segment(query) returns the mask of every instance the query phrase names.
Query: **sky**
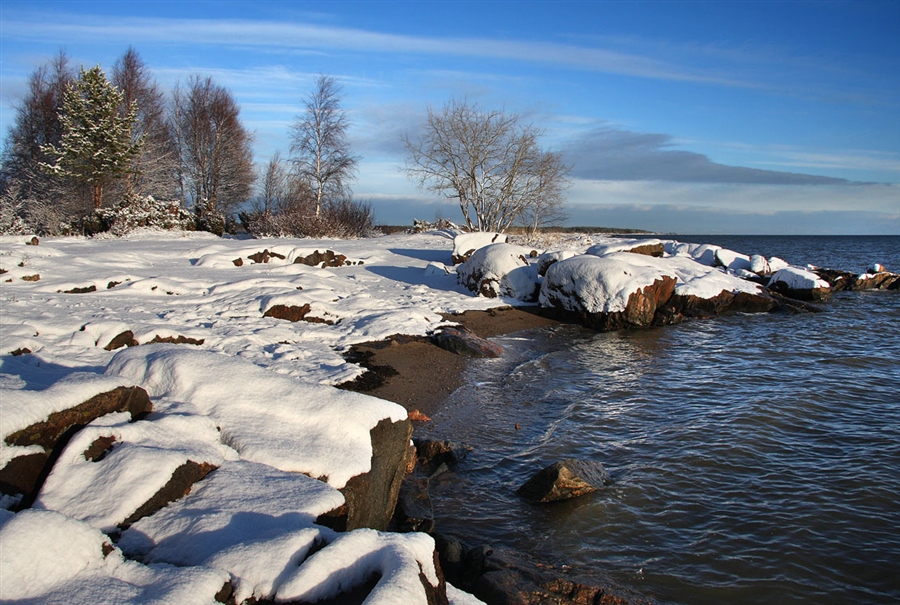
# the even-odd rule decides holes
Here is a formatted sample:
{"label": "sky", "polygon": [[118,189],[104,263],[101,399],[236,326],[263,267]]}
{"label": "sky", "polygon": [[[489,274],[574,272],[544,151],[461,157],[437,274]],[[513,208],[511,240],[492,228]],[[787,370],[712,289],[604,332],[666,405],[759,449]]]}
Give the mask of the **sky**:
{"label": "sky", "polygon": [[166,92],[195,74],[208,75],[234,93],[245,126],[254,134],[254,160],[261,166],[276,152],[289,156],[291,127],[320,74],[332,76],[342,84],[342,102],[351,124],[348,134],[353,153],[361,158],[353,197],[371,203],[378,224],[410,225],[413,218],[462,220],[457,206],[419,189],[406,176],[403,136],[417,137],[429,109],[439,111],[452,99],[465,99],[483,109],[501,109],[542,130],[542,147],[562,153],[571,170],[567,199],[568,225],[634,228],[677,234],[900,234],[900,1],[580,1],[208,2],[192,0],[143,2],[49,2],[1,0],[0,16],[0,128],[5,139],[30,74],[63,48],[76,66],[101,65],[107,72],[131,45]]}

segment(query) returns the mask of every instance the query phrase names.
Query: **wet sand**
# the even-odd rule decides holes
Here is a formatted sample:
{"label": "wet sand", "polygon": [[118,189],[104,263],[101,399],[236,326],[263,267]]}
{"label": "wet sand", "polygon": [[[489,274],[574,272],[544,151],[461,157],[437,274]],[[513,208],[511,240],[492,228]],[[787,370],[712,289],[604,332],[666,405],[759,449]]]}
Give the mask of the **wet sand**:
{"label": "wet sand", "polygon": [[[356,362],[368,368],[369,372],[352,384],[346,384],[342,387],[362,392],[403,405],[409,411],[417,410],[430,417],[445,398],[462,385],[462,377],[469,359],[447,351],[431,343],[427,338],[419,337],[398,336],[384,341],[354,345],[351,354]],[[525,330],[555,325],[557,321],[540,316],[536,307],[501,307],[483,311],[470,311],[455,315],[443,315],[444,319],[465,326],[483,339]]]}

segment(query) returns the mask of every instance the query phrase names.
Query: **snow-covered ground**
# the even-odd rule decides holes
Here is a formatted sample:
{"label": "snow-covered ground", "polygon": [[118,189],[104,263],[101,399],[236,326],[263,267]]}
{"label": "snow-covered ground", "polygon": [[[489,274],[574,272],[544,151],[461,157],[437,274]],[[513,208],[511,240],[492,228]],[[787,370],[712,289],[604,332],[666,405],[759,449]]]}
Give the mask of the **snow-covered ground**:
{"label": "snow-covered ground", "polygon": [[[114,598],[123,603],[210,603],[225,579],[233,580],[237,598],[324,598],[380,572],[382,579],[369,602],[424,602],[419,571],[433,583],[432,538],[422,535],[393,535],[363,529],[341,535],[313,524],[316,516],[341,505],[347,479],[368,470],[371,453],[369,430],[382,419],[402,420],[407,412],[396,404],[332,387],[358,376],[363,370],[341,356],[351,345],[399,334],[424,335],[447,322],[439,315],[521,302],[511,299],[478,297],[459,284],[452,263],[453,233],[437,232],[347,241],[221,239],[208,234],[144,232],[121,238],[54,238],[29,246],[25,237],[0,237],[0,432],[5,436],[117,386],[140,385],[149,392],[155,411],[137,423],[125,412],[96,419],[72,439],[48,478],[32,509],[14,514],[0,508],[0,599],[34,603],[95,603]],[[187,460],[220,468],[188,496],[125,530],[116,549],[103,532],[113,532]],[[673,250],[669,265],[687,289],[701,276],[723,288],[739,288],[722,272],[692,263],[709,250]],[[557,244],[560,259],[600,244],[615,258],[622,247],[611,238],[578,236]],[[320,268],[292,261],[329,249],[348,258],[344,266]],[[0,466],[38,447],[13,445],[0,438]],[[278,306],[305,309],[304,320],[294,322],[265,315]],[[90,461],[84,453],[95,441],[114,444],[104,456]],[[657,270],[658,260],[635,256],[634,267]],[[472,597],[450,588],[451,602],[474,603]],[[250,257],[267,249],[268,262],[254,262]],[[129,346],[113,348],[114,340],[124,334]],[[726,264],[751,264],[731,254]],[[298,567],[315,543],[319,550]]]}

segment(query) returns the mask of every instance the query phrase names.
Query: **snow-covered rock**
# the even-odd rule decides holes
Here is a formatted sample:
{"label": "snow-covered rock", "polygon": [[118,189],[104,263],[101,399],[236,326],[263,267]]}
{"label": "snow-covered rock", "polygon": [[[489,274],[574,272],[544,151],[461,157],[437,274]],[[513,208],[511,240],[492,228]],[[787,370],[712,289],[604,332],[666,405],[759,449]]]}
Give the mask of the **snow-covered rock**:
{"label": "snow-covered rock", "polygon": [[660,268],[629,262],[634,258],[651,258],[623,253],[618,253],[608,256],[580,255],[553,264],[548,270],[540,290],[540,306],[555,309],[564,316],[575,316],[586,326],[600,330],[612,330],[630,326],[645,327],[651,324],[658,308],[667,301],[674,291],[676,283],[674,275]]}
{"label": "snow-covered rock", "polygon": [[527,259],[530,251],[520,246],[502,243],[495,243],[476,250],[457,270],[459,282],[474,293],[488,298],[503,297],[513,298],[522,301],[531,302],[536,299],[539,284],[537,272]]}
{"label": "snow-covered rock", "polygon": [[544,276],[549,267],[556,262],[578,255],[578,252],[571,250],[559,250],[557,251],[548,251],[541,254],[537,257],[535,264],[536,269],[539,276]]}
{"label": "snow-covered rock", "polygon": [[311,385],[267,370],[244,360],[202,350],[190,350],[174,345],[157,344],[125,349],[112,359],[106,371],[107,376],[124,378],[144,386],[152,397],[190,403],[220,427],[223,441],[238,451],[242,458],[267,464],[285,471],[306,473],[314,477],[326,477],[329,484],[340,489],[352,477],[369,471],[372,455],[370,432],[381,419],[389,419],[395,422],[407,419],[406,410],[397,404],[360,394],[320,385]]}
{"label": "snow-covered rock", "polygon": [[493,232],[472,232],[458,235],[454,238],[452,257],[452,261],[454,265],[462,264],[476,251],[491,244],[498,243],[507,243],[509,237],[505,234]]}
{"label": "snow-covered rock", "polygon": [[829,283],[814,273],[806,270],[794,267],[788,267],[777,271],[771,277],[768,284],[769,289],[790,298],[807,301],[816,301],[827,300],[831,294],[831,287]]}
{"label": "snow-covered rock", "polygon": [[615,241],[592,245],[585,253],[598,256],[603,256],[618,252],[627,252],[635,254],[640,254],[657,257],[662,257],[665,251],[664,244],[660,239],[616,239]]}

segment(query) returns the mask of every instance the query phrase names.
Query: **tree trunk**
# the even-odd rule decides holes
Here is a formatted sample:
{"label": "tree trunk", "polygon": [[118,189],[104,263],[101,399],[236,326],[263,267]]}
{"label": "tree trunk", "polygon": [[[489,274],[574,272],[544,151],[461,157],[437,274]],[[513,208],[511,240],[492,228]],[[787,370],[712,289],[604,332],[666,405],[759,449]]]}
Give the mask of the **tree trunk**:
{"label": "tree trunk", "polygon": [[92,197],[93,207],[95,211],[101,208],[102,200],[102,191],[103,187],[101,182],[93,182],[92,185]]}

